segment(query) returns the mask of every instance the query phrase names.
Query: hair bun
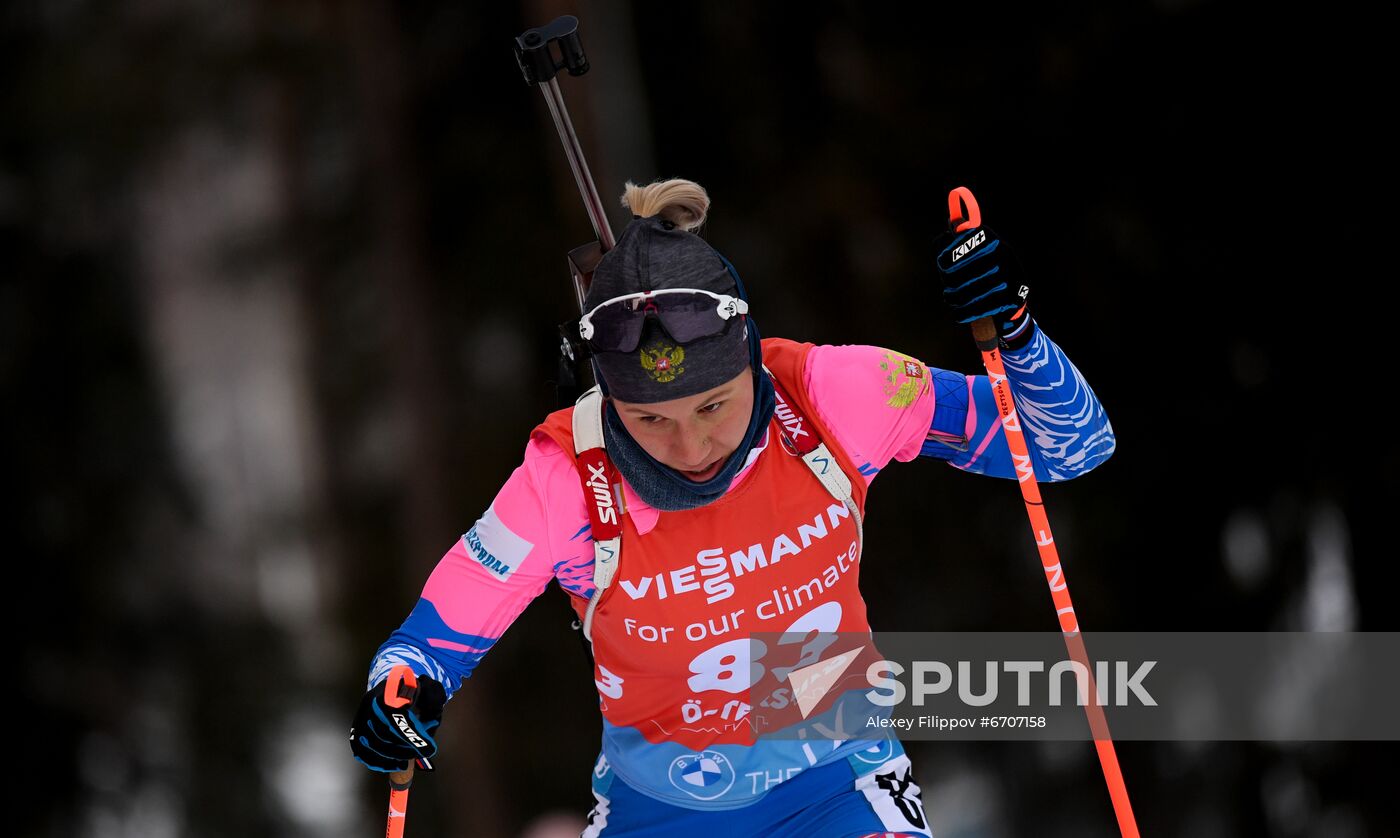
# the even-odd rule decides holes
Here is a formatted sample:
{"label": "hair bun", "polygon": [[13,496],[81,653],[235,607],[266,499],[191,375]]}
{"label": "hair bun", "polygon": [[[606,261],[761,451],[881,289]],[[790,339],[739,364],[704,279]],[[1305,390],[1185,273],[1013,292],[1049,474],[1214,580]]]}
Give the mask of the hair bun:
{"label": "hair bun", "polygon": [[670,179],[651,183],[646,186],[638,186],[630,181],[626,182],[621,201],[623,206],[631,210],[634,218],[660,216],[671,225],[694,233],[706,220],[710,202],[707,192],[695,182],[683,179]]}

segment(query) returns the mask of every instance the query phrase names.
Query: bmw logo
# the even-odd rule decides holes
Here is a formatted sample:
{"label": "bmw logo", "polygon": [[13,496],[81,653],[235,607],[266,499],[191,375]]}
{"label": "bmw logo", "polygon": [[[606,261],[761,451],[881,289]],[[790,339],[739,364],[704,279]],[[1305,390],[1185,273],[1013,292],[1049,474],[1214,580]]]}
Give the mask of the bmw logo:
{"label": "bmw logo", "polygon": [[735,772],[728,758],[716,751],[707,750],[699,753],[680,757],[672,761],[669,771],[669,778],[674,787],[699,800],[714,800],[725,794],[734,784]]}

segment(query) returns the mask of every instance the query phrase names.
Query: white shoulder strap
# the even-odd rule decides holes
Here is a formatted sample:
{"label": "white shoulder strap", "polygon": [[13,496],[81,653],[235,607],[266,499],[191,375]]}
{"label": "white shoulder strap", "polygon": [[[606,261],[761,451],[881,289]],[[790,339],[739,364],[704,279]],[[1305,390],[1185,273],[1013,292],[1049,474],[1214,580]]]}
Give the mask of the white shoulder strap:
{"label": "white shoulder strap", "polygon": [[592,448],[605,448],[602,425],[603,419],[602,405],[604,401],[599,387],[595,386],[578,397],[572,417],[572,428],[576,454]]}
{"label": "white shoulder strap", "polygon": [[[605,403],[599,388],[595,386],[580,396],[576,403],[572,418],[572,427],[576,456],[595,449],[606,455],[603,422]],[[594,592],[587,609],[582,627],[585,638],[591,643],[591,627],[596,606],[605,590],[612,582],[619,567],[621,534],[602,540],[597,539],[599,527],[593,525],[595,559],[594,566]],[[613,496],[618,523],[622,509],[622,494],[620,485],[608,485],[604,480],[604,486],[593,491],[604,491]],[[591,516],[593,511],[592,499],[586,496],[585,500],[590,506]],[[585,478],[585,494],[593,481]],[[589,467],[580,460],[580,467]]]}

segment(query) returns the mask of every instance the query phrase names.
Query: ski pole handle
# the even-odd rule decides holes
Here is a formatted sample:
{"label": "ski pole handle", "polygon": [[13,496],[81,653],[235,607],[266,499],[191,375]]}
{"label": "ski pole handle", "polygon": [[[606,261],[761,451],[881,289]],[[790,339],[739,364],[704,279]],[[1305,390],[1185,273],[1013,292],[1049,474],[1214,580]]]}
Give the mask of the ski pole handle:
{"label": "ski pole handle", "polygon": [[[385,682],[384,697],[385,706],[395,709],[411,707],[418,696],[418,686],[417,677],[409,666],[401,664],[392,668]],[[424,770],[431,771],[435,769],[428,759],[420,754],[415,761],[411,761],[407,772],[393,772],[393,774],[407,773],[410,778],[415,764]]]}
{"label": "ski pole handle", "polygon": [[[962,232],[982,225],[980,208],[972,192],[966,187],[958,187],[950,191],[948,198],[950,226],[953,232]],[[987,344],[996,345],[998,335],[995,322],[992,317],[985,317],[971,323],[974,339],[979,349],[986,351]]]}
{"label": "ski pole handle", "polygon": [[981,216],[980,209],[972,192],[966,187],[957,187],[949,192],[949,220],[954,232],[961,232],[981,225]]}

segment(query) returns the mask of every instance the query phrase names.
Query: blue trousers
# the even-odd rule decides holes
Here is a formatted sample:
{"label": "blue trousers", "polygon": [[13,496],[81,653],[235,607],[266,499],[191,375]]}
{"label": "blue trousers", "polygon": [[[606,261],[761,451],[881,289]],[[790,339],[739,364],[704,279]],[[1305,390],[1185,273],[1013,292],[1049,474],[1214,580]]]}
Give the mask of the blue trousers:
{"label": "blue trousers", "polygon": [[911,762],[900,747],[887,761],[875,767],[853,757],[805,770],[774,786],[753,804],[738,809],[715,811],[672,806],[635,790],[600,761],[601,776],[596,771],[592,789],[596,803],[580,838],[679,838],[687,835],[714,838],[859,838],[866,836],[931,836],[918,785],[913,781]]}

